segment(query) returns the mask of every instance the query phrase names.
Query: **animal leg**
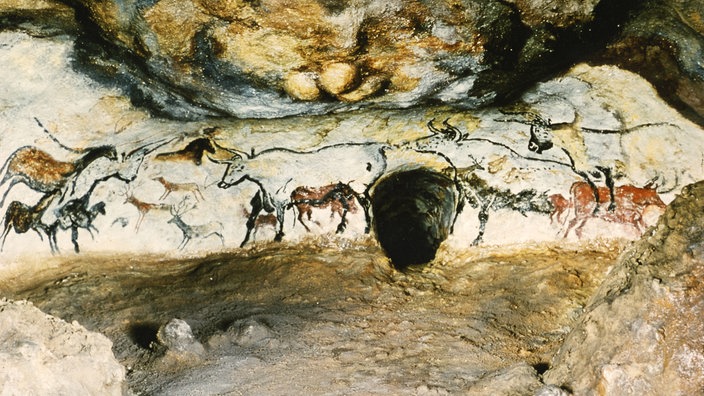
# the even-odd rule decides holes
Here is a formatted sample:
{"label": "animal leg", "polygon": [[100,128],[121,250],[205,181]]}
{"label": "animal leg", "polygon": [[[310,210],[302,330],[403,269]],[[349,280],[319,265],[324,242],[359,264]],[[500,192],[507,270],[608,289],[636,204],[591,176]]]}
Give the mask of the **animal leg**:
{"label": "animal leg", "polygon": [[570,232],[575,226],[578,222],[582,220],[575,214],[575,217],[569,221],[569,222],[566,228],[563,238],[567,238]]}
{"label": "animal leg", "polygon": [[171,192],[169,189],[165,189],[164,193],[160,196],[159,200],[162,200],[166,198]]}
{"label": "animal leg", "polygon": [[2,240],[0,244],[0,252],[3,251],[5,241],[8,234],[12,226],[11,223],[7,222],[5,225],[5,227],[1,236]]}
{"label": "animal leg", "polygon": [[309,206],[306,205],[306,207],[305,211],[299,207],[304,205],[301,205],[296,207],[298,207],[298,215],[297,217],[300,223],[303,225],[307,232],[310,232],[310,228],[307,225],[303,220],[304,213],[305,214],[307,214],[308,219],[310,222],[311,218],[311,213],[312,211]]}
{"label": "animal leg", "polygon": [[212,236],[217,236],[221,241],[221,245],[224,246],[224,239],[223,235],[219,232],[217,231],[213,231],[202,238],[204,239],[208,238]]}
{"label": "animal leg", "polygon": [[75,253],[80,253],[80,249],[77,241],[78,237],[78,227],[74,226],[72,226],[71,231],[71,239],[74,246],[74,249]]}
{"label": "animal leg", "polygon": [[281,242],[283,238],[284,234],[283,230],[284,224],[284,220],[285,208],[283,207],[277,207],[276,210],[276,214],[278,226],[278,228],[274,241],[279,242]]}
{"label": "animal leg", "polygon": [[95,239],[93,231],[97,234],[99,233],[99,231],[95,226],[91,225],[87,228],[87,229],[90,235],[93,240]]}
{"label": "animal leg", "polygon": [[195,191],[193,193],[196,199],[196,201],[199,201],[198,196],[200,196],[200,200],[205,200],[203,195],[198,187],[196,187]]}
{"label": "animal leg", "polygon": [[[1,208],[4,204],[5,200],[13,186],[21,181],[18,179],[12,179],[12,180],[8,186],[1,199],[0,200],[0,206]],[[1,184],[5,183],[5,179],[3,179],[2,183],[0,183]]]}
{"label": "animal leg", "polygon": [[186,236],[185,235],[182,241],[178,247],[178,250],[184,250],[186,246],[190,240],[190,238]]}
{"label": "animal leg", "polygon": [[135,226],[135,233],[138,233],[140,226],[144,218],[146,213],[140,212],[138,219]]}
{"label": "animal leg", "polygon": [[[39,236],[41,241],[43,242],[43,237],[41,233],[38,229],[34,228],[34,230],[38,235]],[[0,250],[1,252],[1,248]],[[4,243],[4,240],[3,241]]]}
{"label": "animal leg", "polygon": [[483,240],[483,236],[485,232],[486,225],[489,219],[488,212],[490,204],[482,204],[481,208],[478,215],[479,222],[480,222],[478,235],[471,244],[471,246],[478,246]]}
{"label": "animal leg", "polygon": [[604,174],[605,178],[605,183],[609,190],[610,204],[609,202],[608,210],[612,212],[614,211],[616,206],[614,192],[614,182],[612,174],[611,169],[604,167],[597,167],[598,170]]}
{"label": "animal leg", "polygon": [[347,209],[344,209],[341,215],[341,221],[338,225],[336,231],[336,233],[340,234],[344,232],[346,228],[347,224],[346,215],[348,211]]}
{"label": "animal leg", "polygon": [[47,234],[52,254],[59,254],[60,252],[57,241],[56,237],[58,224],[55,224],[49,228],[47,232]]}
{"label": "animal leg", "polygon": [[358,201],[362,207],[364,212],[366,225],[364,231],[367,235],[370,232],[372,219],[371,218],[371,199],[368,189],[362,194],[357,194],[356,197]]}
{"label": "animal leg", "polygon": [[589,218],[585,217],[581,222],[575,229],[575,233],[578,237],[580,240],[582,237],[582,230],[583,228],[586,224]]}
{"label": "animal leg", "polygon": [[247,229],[246,234],[243,240],[240,245],[240,247],[244,247],[249,240],[250,236],[256,225],[256,220],[259,214],[263,208],[263,204],[261,195],[261,191],[258,191],[255,196],[251,199],[250,203],[252,208],[248,219],[246,225]]}
{"label": "animal leg", "polygon": [[338,200],[342,206],[341,221],[338,226],[336,232],[337,233],[343,233],[345,230],[347,225],[346,214],[348,213],[349,209],[347,198],[343,196],[342,196],[338,198]]}
{"label": "animal leg", "polygon": [[458,200],[456,208],[454,217],[451,224],[449,232],[452,235],[454,231],[454,227],[460,215],[463,211],[464,210],[465,202],[463,195],[464,195],[461,188],[458,183],[455,183],[459,193],[458,194]]}

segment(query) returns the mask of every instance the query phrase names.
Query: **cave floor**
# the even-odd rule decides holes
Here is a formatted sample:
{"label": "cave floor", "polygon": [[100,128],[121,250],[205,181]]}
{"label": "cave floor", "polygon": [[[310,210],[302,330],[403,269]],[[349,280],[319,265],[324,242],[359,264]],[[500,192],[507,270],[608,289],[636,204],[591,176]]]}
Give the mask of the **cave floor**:
{"label": "cave floor", "polygon": [[[433,263],[401,272],[393,269],[379,247],[369,238],[356,241],[312,240],[294,244],[266,244],[209,255],[169,256],[110,254],[69,254],[53,257],[25,258],[20,265],[6,265],[0,272],[0,292],[9,299],[27,299],[45,312],[105,334],[113,341],[113,352],[127,370],[130,391],[136,394],[399,394],[468,392],[491,373],[524,362],[541,372],[549,367],[550,359],[627,243],[623,241],[594,242],[577,246],[545,245],[470,248],[464,251],[442,249]],[[205,350],[201,354],[168,350],[157,341],[157,329],[175,317],[186,321]]]}

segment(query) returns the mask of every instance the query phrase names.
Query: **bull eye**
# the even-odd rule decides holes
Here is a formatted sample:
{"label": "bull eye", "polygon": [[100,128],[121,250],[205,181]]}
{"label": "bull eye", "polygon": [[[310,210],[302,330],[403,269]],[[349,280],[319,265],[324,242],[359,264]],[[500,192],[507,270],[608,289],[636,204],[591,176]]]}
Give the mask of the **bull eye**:
{"label": "bull eye", "polygon": [[368,172],[372,170],[372,165],[369,161],[366,165],[366,169]]}

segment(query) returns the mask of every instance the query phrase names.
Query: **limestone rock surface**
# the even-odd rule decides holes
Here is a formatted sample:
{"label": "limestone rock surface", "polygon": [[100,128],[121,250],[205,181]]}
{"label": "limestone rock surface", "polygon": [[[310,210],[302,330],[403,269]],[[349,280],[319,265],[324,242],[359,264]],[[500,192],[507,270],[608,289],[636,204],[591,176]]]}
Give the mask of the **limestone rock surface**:
{"label": "limestone rock surface", "polygon": [[689,186],[672,202],[656,227],[645,237],[623,253],[620,264],[613,269],[585,309],[584,313],[554,358],[553,368],[544,374],[546,383],[562,386],[580,395],[615,394],[697,394],[704,388],[704,325],[700,319],[704,314],[702,278],[704,271],[704,181]]}
{"label": "limestone rock surface", "polygon": [[0,388],[3,394],[16,395],[62,394],[71,395],[122,395],[125,378],[125,370],[115,358],[111,349],[113,344],[107,337],[87,330],[76,322],[70,324],[58,318],[45,314],[26,301],[13,301],[2,299],[0,303]]}
{"label": "limestone rock surface", "polygon": [[[186,120],[216,115],[263,118],[322,113],[368,105],[402,108],[432,101],[475,107],[514,94],[537,78],[551,74],[606,42],[627,7],[610,0],[565,3],[554,7],[544,1],[434,1],[396,0],[389,2],[373,0],[335,2],[316,0],[293,2],[280,0],[219,2],[203,0],[100,1],[68,0],[69,11],[74,11],[77,33],[76,65],[95,78],[118,86],[128,93],[134,103],[147,107],[154,113]],[[28,5],[14,4],[29,13],[35,12]],[[10,23],[10,27],[24,29],[22,23]],[[57,3],[52,9],[64,10],[66,6]],[[604,16],[598,7],[610,10]]]}
{"label": "limestone rock surface", "polygon": [[617,40],[608,45],[604,60],[639,73],[656,86],[661,96],[700,124],[704,118],[704,67],[701,61],[704,56],[704,3],[696,0],[679,1],[659,0],[644,1],[638,13],[628,21]]}

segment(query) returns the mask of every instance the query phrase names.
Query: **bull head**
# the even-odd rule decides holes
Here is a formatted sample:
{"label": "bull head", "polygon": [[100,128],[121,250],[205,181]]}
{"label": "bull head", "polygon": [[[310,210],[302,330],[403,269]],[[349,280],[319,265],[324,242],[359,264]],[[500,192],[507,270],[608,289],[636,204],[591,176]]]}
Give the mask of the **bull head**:
{"label": "bull head", "polygon": [[552,133],[549,129],[549,124],[544,125],[542,124],[530,124],[530,139],[528,145],[528,149],[538,154],[542,154],[542,152],[551,149],[554,145],[552,141]]}

